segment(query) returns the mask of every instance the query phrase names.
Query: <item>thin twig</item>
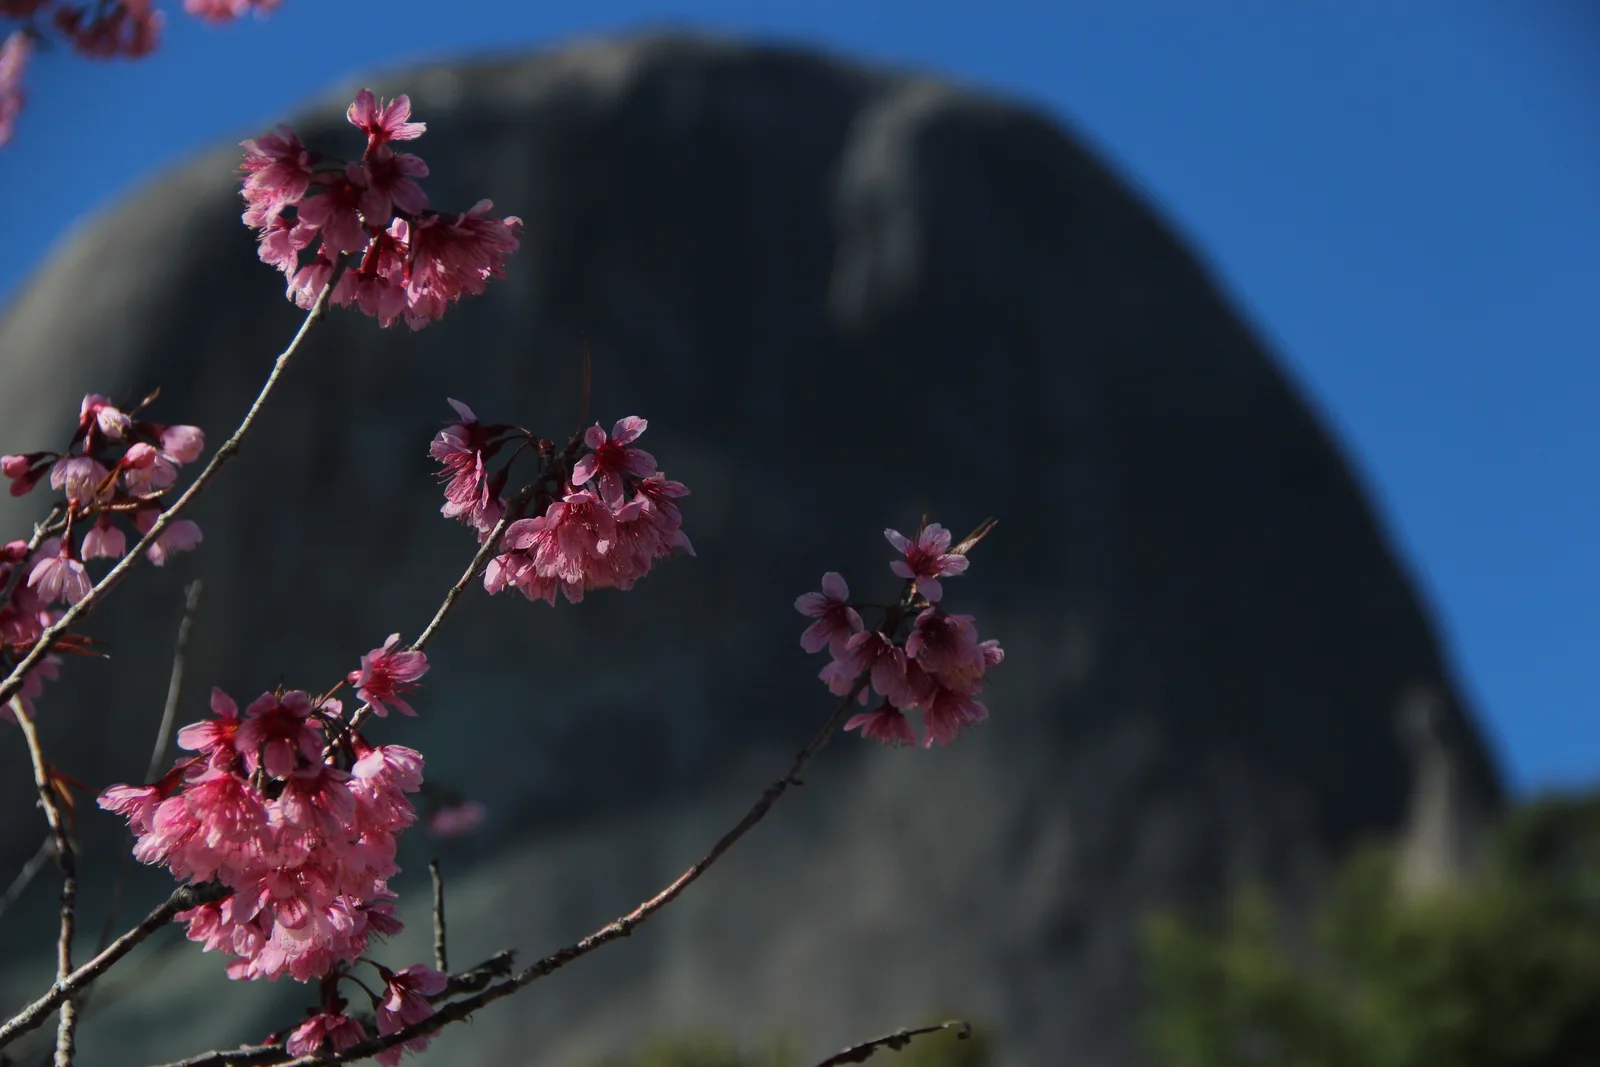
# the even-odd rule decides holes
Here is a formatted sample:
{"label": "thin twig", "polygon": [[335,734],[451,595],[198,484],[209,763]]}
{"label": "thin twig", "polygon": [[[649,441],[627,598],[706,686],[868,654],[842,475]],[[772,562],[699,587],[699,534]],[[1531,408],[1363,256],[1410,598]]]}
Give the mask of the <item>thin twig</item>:
{"label": "thin twig", "polygon": [[325,1067],[364,1059],[436,1031],[453,1022],[468,1018],[473,1012],[520,989],[612,941],[631,935],[632,931],[668,905],[716,863],[739,839],[760,821],[789,787],[801,784],[800,775],[845,720],[858,693],[867,685],[864,676],[841,701],[824,727],[796,757],[784,776],[768,786],[737,824],[722,835],[705,856],[649,900],[581,940],[468,997],[441,1006],[432,1016],[388,1034],[368,1039],[341,1051],[316,1053],[293,1059],[280,1059],[254,1045],[227,1052],[211,1052],[190,1060],[178,1061],[163,1067],[258,1067],[280,1063],[288,1067]]}
{"label": "thin twig", "polygon": [[216,883],[206,883],[199,885],[182,885],[168,899],[152,911],[138,924],[113,941],[106,949],[78,968],[63,980],[58,980],[45,995],[33,1002],[0,1027],[0,1048],[4,1048],[21,1035],[38,1027],[58,1006],[84,989],[134,948],[168,923],[180,912],[223,899],[232,891]]}
{"label": "thin twig", "polygon": [[[61,805],[63,795],[44,757],[36,728],[20,697],[13,697],[11,701],[13,714],[27,745],[39,798],[51,832],[57,863],[62,875],[56,976],[58,985],[70,977],[72,970],[72,941],[75,930],[77,878],[76,853],[67,819]],[[76,1011],[70,993],[61,1004],[55,1054],[55,1067],[71,1067],[75,1039]]]}
{"label": "thin twig", "polygon": [[[147,783],[154,782],[160,778],[175,721],[177,706],[181,697],[187,646],[202,589],[202,582],[197,578],[186,587],[184,609],[175,641],[168,688],[149,763],[143,781]],[[110,903],[99,939],[97,951],[102,951],[109,944],[115,930],[124,892],[132,852],[124,851],[119,859]]]}
{"label": "thin twig", "polygon": [[610,942],[630,935],[634,929],[671,903],[712,866],[769,811],[775,802],[792,786],[800,784],[800,775],[813,758],[819,753],[845,719],[856,696],[867,682],[863,677],[841,701],[831,718],[807,746],[797,755],[786,774],[768,787],[739,822],[721,836],[704,857],[649,900],[574,944],[540,960],[507,979],[497,983],[472,996],[444,1005],[432,1016],[387,1035],[371,1038],[339,1052],[313,1054],[287,1061],[287,1067],[321,1067],[361,1060],[421,1036],[429,1035],[452,1022],[467,1018],[475,1011],[522,988]]}
{"label": "thin twig", "polygon": [[24,677],[50,650],[59,638],[81,619],[87,616],[128,573],[185,509],[203,492],[225,464],[235,456],[313,325],[325,315],[332,289],[330,280],[287,347],[277,358],[262,387],[232,436],[222,445],[190,486],[161,514],[132,550],[128,551],[84,597],[71,607],[53,624],[46,628],[27,653],[0,685],[0,704],[6,703],[20,688]]}
{"label": "thin twig", "polygon": [[444,885],[438,859],[430,859],[429,866],[433,888],[433,945],[435,964],[435,969],[442,972],[448,972],[446,941],[446,927],[444,903]]}
{"label": "thin twig", "polygon": [[38,850],[24,865],[0,899],[0,916],[17,901],[34,878],[49,860],[54,850],[54,839],[52,835],[47,834],[42,841]]}
{"label": "thin twig", "polygon": [[[480,575],[498,548],[505,532],[525,506],[531,494],[531,486],[507,509],[475,554],[459,578],[448,591],[432,619],[417,639],[406,647],[408,651],[422,651],[437,633],[467,586]],[[362,704],[352,715],[347,732],[353,735],[372,713],[370,704]]]}
{"label": "thin twig", "polygon": [[816,1067],[840,1067],[840,1065],[861,1063],[872,1057],[879,1050],[885,1048],[898,1051],[908,1045],[913,1038],[952,1029],[956,1030],[956,1038],[966,1041],[971,1035],[971,1025],[963,1020],[950,1020],[943,1023],[924,1027],[905,1029],[860,1043],[843,1050],[816,1065]]}
{"label": "thin twig", "polygon": [[[163,1065],[161,1067],[257,1067],[279,1063],[288,1058],[284,1043],[279,1044],[243,1046],[228,1050],[214,1050]],[[504,950],[475,967],[451,976],[445,990],[429,1000],[436,1002],[466,992],[478,992],[495,979],[511,974],[515,953]]]}

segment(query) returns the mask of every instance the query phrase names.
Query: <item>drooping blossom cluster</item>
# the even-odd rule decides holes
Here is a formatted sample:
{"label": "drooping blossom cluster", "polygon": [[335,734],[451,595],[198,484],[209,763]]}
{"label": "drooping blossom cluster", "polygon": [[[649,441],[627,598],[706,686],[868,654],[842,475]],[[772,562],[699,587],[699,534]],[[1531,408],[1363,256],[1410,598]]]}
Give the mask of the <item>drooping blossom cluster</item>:
{"label": "drooping blossom cluster", "polygon": [[[0,146],[9,142],[14,121],[25,101],[20,82],[26,58],[34,42],[58,40],[80,56],[95,59],[132,59],[146,56],[158,47],[164,23],[164,13],[148,0],[0,0],[0,19],[16,20],[22,24],[10,32],[0,50]],[[230,21],[252,11],[262,15],[277,7],[281,0],[183,0],[184,12],[211,23]]]}
{"label": "drooping blossom cluster", "polygon": [[[77,427],[65,451],[0,455],[0,472],[8,481],[11,495],[26,495],[46,480],[61,496],[48,529],[54,532],[30,550],[29,542],[13,541],[0,548],[0,666],[7,674],[59,616],[56,605],[79,603],[94,587],[85,561],[121,558],[129,546],[124,524],[141,536],[152,528],[164,508],[162,497],[174,484],[180,468],[199,459],[204,447],[204,433],[194,426],[157,424],[122,410],[105,397],[91,394],[81,404]],[[201,531],[191,520],[172,522],[145,552],[151,561],[162,566],[172,553],[191,549],[201,541]],[[55,677],[55,660],[47,658],[31,669],[18,696],[29,715],[44,681]],[[65,634],[56,646],[64,651],[83,651],[86,642]],[[0,718],[13,718],[14,707],[0,708]]]}
{"label": "drooping blossom cluster", "polygon": [[492,201],[483,200],[463,214],[433,212],[418,179],[428,176],[428,166],[418,155],[394,150],[393,143],[417,139],[427,127],[410,119],[410,101],[404,94],[386,104],[363,88],[347,111],[348,121],[367,135],[366,147],[359,161],[343,162],[310,151],[287,125],[244,144],[243,176],[244,223],[259,231],[259,258],[281,270],[288,281],[287,296],[308,310],[334,275],[341,256],[350,256],[349,265],[338,278],[330,299],[340,306],[354,305],[386,326],[402,318],[415,331],[438,319],[465,294],[482,295],[489,278],[503,275],[506,258],[519,246],[520,218],[491,216]]}
{"label": "drooping blossom cluster", "polygon": [[[150,531],[164,508],[161,498],[175,484],[180,468],[199,459],[204,449],[204,432],[190,425],[166,425],[137,418],[138,409],[128,414],[103,396],[89,394],[82,401],[77,428],[65,452],[48,451],[0,455],[0,474],[9,480],[11,496],[27,495],[48,476],[50,486],[62,494],[63,533],[42,543],[30,562],[25,584],[47,603],[78,603],[92,588],[84,560],[120,558],[127,550],[127,537],[120,523],[129,523],[140,536]],[[145,553],[155,565],[163,565],[172,553],[190,550],[203,539],[197,524],[182,518],[170,524]]]}
{"label": "drooping blossom cluster", "polygon": [[661,559],[679,552],[693,555],[693,546],[682,528],[682,514],[676,502],[690,491],[658,470],[653,456],[635,445],[649,423],[633,415],[616,422],[609,432],[596,423],[558,452],[552,443],[505,424],[481,424],[468,406],[451,399],[458,417],[435,437],[429,449],[446,483],[442,515],[467,522],[483,537],[505,516],[508,503],[504,495],[512,460],[495,472],[491,463],[506,445],[518,443],[517,454],[531,446],[540,457],[541,469],[531,517],[519,517],[507,526],[498,553],[484,570],[484,587],[492,594],[509,588],[554,605],[558,591],[571,603],[580,602],[587,591],[605,588],[630,589]]}
{"label": "drooping blossom cluster", "polygon": [[[423,757],[401,745],[374,746],[354,730],[339,701],[298,691],[264,693],[240,713],[233,699],[217,688],[211,698],[212,718],[179,731],[178,745],[191,753],[154,785],[113,785],[98,799],[101,807],[125,816],[136,839],[134,854],[142,863],[166,866],[180,880],[221,882],[232,894],[181,914],[190,939],[235,957],[228,966],[229,977],[273,980],[285,975],[304,982],[334,974],[363,956],[371,936],[399,932],[387,880],[400,870],[395,860],[398,836],[417,820],[409,795],[421,788]],[[392,641],[363,657],[363,685],[391,696],[399,685],[413,685],[428,666],[422,652],[395,652]],[[346,1032],[329,1023],[330,1041]]]}
{"label": "drooping blossom cluster", "polygon": [[849,718],[844,728],[889,745],[914,745],[918,739],[906,713],[920,710],[924,747],[948,744],[966,727],[986,720],[989,711],[979,699],[985,674],[1005,658],[997,640],[980,640],[970,615],[952,614],[944,610],[941,578],[964,573],[968,564],[966,553],[987,531],[985,527],[951,551],[951,533],[934,523],[911,539],[892,529],[884,531],[887,539],[902,555],[889,564],[893,573],[907,581],[901,600],[885,607],[883,623],[868,630],[843,578],[837,571],[823,575],[821,591],[804,594],[796,600],[796,610],[814,620],[801,635],[801,647],[808,652],[829,651],[831,659],[818,676],[836,696],[847,696],[860,685],[858,701],[868,703],[868,685],[882,700],[875,709]]}

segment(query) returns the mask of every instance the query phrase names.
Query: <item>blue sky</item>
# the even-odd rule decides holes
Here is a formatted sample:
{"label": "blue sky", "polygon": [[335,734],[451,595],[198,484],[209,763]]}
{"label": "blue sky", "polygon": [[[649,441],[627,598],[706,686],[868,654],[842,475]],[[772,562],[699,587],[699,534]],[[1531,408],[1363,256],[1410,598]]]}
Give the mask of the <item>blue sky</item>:
{"label": "blue sky", "polygon": [[163,50],[142,64],[92,65],[45,55],[31,72],[31,104],[0,164],[5,203],[0,301],[8,298],[73,221],[204,145],[254,134],[320,88],[356,69],[665,22],[811,41],[842,51],[933,68],[1043,104],[1085,133],[1197,246],[1336,429],[1363,472],[1439,622],[1517,788],[1590,781],[1600,769],[1600,686],[1593,675],[1600,632],[1600,424],[1592,414],[1600,389],[1600,8],[1585,0],[1344,0],[1049,2],[919,0],[678,0],[454,0],[286,0],[271,19],[216,29],[173,15]]}

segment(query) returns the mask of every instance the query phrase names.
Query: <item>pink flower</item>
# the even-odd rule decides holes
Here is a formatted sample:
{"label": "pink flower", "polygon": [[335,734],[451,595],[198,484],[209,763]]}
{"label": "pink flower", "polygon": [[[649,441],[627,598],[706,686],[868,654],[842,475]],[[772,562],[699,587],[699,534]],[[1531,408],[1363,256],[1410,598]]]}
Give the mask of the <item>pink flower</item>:
{"label": "pink flower", "polygon": [[441,507],[441,514],[448,518],[462,517],[479,531],[489,531],[501,518],[505,507],[499,496],[497,480],[489,476],[487,465],[501,447],[492,441],[498,427],[487,427],[479,423],[471,409],[459,401],[450,398],[448,402],[456,411],[459,417],[438,433],[430,444],[429,453],[443,468],[439,476],[447,482],[445,490],[446,503]]}
{"label": "pink flower", "polygon": [[152,9],[150,0],[121,0],[116,4],[101,8],[92,15],[82,7],[59,7],[55,9],[53,20],[58,31],[71,40],[75,50],[82,55],[100,58],[126,57],[135,58],[149,54],[159,44],[159,34],[164,21],[160,12]]}
{"label": "pink flower", "polygon": [[31,37],[25,30],[17,29],[8,35],[0,50],[0,147],[9,142],[13,136],[14,124],[26,101],[26,93],[22,86],[22,81],[33,46]]}
{"label": "pink flower", "polygon": [[438,838],[451,838],[470,834],[480,826],[486,815],[486,808],[480,803],[473,801],[462,801],[438,807],[427,818],[427,829]]}
{"label": "pink flower", "polygon": [[844,656],[846,644],[851,637],[863,630],[864,625],[858,612],[848,605],[849,592],[848,585],[838,572],[827,572],[822,579],[822,593],[812,592],[798,597],[794,605],[799,613],[819,620],[806,628],[801,637],[801,646],[806,652],[815,653],[827,646],[835,658]]}
{"label": "pink flower", "polygon": [[467,212],[453,218],[436,214],[425,215],[414,223],[398,217],[387,232],[409,250],[409,270],[406,276],[407,323],[414,331],[441,317],[448,308],[466,294],[481,295],[489,278],[503,276],[505,259],[518,248],[522,220],[512,215],[502,219],[486,217],[493,203],[484,199]]}
{"label": "pink flower", "polygon": [[51,487],[65,492],[69,501],[81,505],[93,503],[105,498],[110,492],[109,480],[110,472],[96,460],[87,456],[61,458],[51,468]]}
{"label": "pink flower", "polygon": [[878,631],[865,631],[849,638],[846,642],[845,656],[840,659],[847,662],[847,669],[857,676],[864,671],[870,671],[872,686],[881,695],[901,707],[913,702],[906,683],[906,653],[886,635]]}
{"label": "pink flower", "polygon": [[380,147],[387,141],[417,139],[426,129],[426,123],[409,121],[411,107],[408,95],[400,95],[385,105],[368,89],[362,88],[347,111],[347,120],[368,135],[369,149]]}
{"label": "pink flower", "polygon": [[952,539],[951,534],[939,524],[932,524],[922,530],[914,543],[893,529],[885,529],[885,536],[892,546],[905,555],[905,560],[894,560],[890,565],[893,572],[903,578],[915,580],[918,591],[931,603],[937,603],[942,597],[942,588],[938,579],[944,575],[959,575],[967,569],[969,560],[964,556],[947,553]]}
{"label": "pink flower", "polygon": [[291,275],[285,294],[299,307],[304,310],[311,310],[333,276],[334,263],[322,253],[318,253],[309,265],[300,268]]}
{"label": "pink flower", "polygon": [[[203,541],[203,536],[197,524],[188,519],[179,519],[170,524],[146,551],[146,555],[155,566],[163,566],[171,555],[178,552],[191,550]],[[134,513],[134,525],[142,535],[147,534],[157,521],[157,511],[146,508]]]}
{"label": "pink flower", "polygon": [[312,182],[316,158],[301,142],[293,130],[280,124],[275,132],[242,142],[245,153],[240,169],[245,176],[242,195],[248,206],[242,218],[245,224],[254,228],[263,228],[278,217],[285,208],[295,205],[307,194]]}
{"label": "pink flower", "polygon": [[922,703],[923,723],[925,734],[924,747],[931,747],[935,744],[946,745],[954,741],[964,727],[984,721],[988,715],[986,707],[971,695],[940,687],[932,697]]}
{"label": "pink flower", "polygon": [[358,252],[367,246],[369,235],[361,221],[359,208],[362,190],[341,173],[333,176],[317,174],[317,192],[297,202],[297,224],[308,233],[315,232],[323,238],[323,252]]}
{"label": "pink flower", "polygon": [[359,201],[359,209],[366,225],[387,228],[398,210],[414,216],[426,210],[428,203],[426,195],[414,179],[429,175],[427,164],[419,157],[380,146],[370,151],[362,162],[347,164],[346,176],[354,184],[365,190]]}
{"label": "pink flower", "polygon": [[[433,1008],[426,998],[443,992],[448,983],[448,975],[421,964],[416,964],[387,975],[387,984],[376,1013],[379,1034],[391,1034],[433,1016]],[[428,1046],[429,1037],[419,1037],[378,1055],[379,1061],[391,1067],[399,1061],[402,1050],[421,1051]]]}
{"label": "pink flower", "polygon": [[264,694],[247,707],[235,740],[235,748],[252,773],[262,766],[271,777],[285,778],[297,768],[297,756],[305,760],[321,762],[322,737],[309,718],[313,709],[308,694],[302,691],[291,691],[280,697],[270,693]]}
{"label": "pink flower", "polygon": [[859,729],[863,738],[871,739],[892,747],[916,745],[916,736],[904,713],[886,701],[873,711],[855,715],[845,723],[843,729],[847,731]]}
{"label": "pink flower", "polygon": [[287,1054],[294,1057],[307,1056],[330,1048],[334,1051],[341,1051],[366,1039],[368,1035],[362,1023],[338,1011],[332,1012],[324,1011],[309,1018],[292,1032],[286,1044]]}
{"label": "pink flower", "polygon": [[905,645],[907,655],[915,659],[944,686],[966,693],[976,692],[986,669],[984,653],[979,644],[971,615],[949,615],[936,608],[928,608],[917,616],[915,626]]}
{"label": "pink flower", "polygon": [[577,462],[572,471],[572,485],[581,486],[598,476],[601,498],[613,506],[620,504],[624,491],[623,475],[627,474],[636,479],[646,478],[655,473],[656,462],[653,456],[643,450],[627,447],[644,432],[648,424],[647,420],[633,416],[616,421],[609,436],[598,423],[588,429],[584,436],[585,443],[592,451]]}
{"label": "pink flower", "polygon": [[415,683],[429,669],[426,657],[422,651],[395,651],[401,636],[396,633],[389,636],[383,646],[363,656],[360,668],[349,673],[346,680],[357,689],[358,698],[371,705],[375,715],[385,716],[391,703],[403,714],[415,716],[416,712],[401,695],[417,687]]}
{"label": "pink flower", "polygon": [[131,424],[130,417],[111,404],[108,398],[94,394],[84,396],[80,409],[80,427],[86,429],[92,425],[109,441],[120,441],[127,433]]}
{"label": "pink flower", "polygon": [[276,8],[280,0],[184,0],[184,9],[186,13],[208,22],[217,23],[231,21],[254,9],[259,14],[264,14]]}
{"label": "pink flower", "polygon": [[177,732],[177,742],[180,747],[207,755],[218,750],[233,750],[240,721],[237,706],[233,699],[219,688],[213,687],[210,699],[210,710],[215,718],[211,721],[188,725]]}
{"label": "pink flower", "polygon": [[72,556],[71,542],[53,538],[41,545],[27,580],[28,587],[35,590],[40,598],[47,604],[66,602],[74,605],[89,594],[93,585],[83,564]]}
{"label": "pink flower", "polygon": [[28,494],[51,466],[40,462],[54,453],[31,453],[27,454],[0,456],[0,474],[11,480],[10,495],[19,496]]}
{"label": "pink flower", "polygon": [[147,443],[141,442],[129,448],[118,465],[128,492],[135,495],[150,495],[170,487],[176,481],[178,465],[168,456]]}
{"label": "pink flower", "polygon": [[162,428],[160,435],[160,450],[174,462],[180,464],[192,464],[203,454],[206,438],[202,429],[190,425],[175,425]]}
{"label": "pink flower", "polygon": [[92,528],[84,537],[82,544],[82,555],[84,559],[107,558],[118,559],[126,552],[126,538],[122,530],[112,524],[109,514],[102,512]]}

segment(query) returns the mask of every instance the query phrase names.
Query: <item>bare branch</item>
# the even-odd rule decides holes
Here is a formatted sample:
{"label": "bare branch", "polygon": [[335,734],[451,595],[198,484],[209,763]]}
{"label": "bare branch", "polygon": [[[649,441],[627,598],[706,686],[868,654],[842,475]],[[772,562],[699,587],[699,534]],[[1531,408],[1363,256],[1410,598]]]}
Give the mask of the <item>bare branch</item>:
{"label": "bare branch", "polygon": [[965,1040],[971,1036],[971,1025],[964,1020],[950,1020],[940,1024],[902,1030],[854,1045],[820,1062],[816,1067],[839,1067],[846,1064],[863,1063],[881,1049],[900,1050],[909,1044],[913,1038],[954,1028],[958,1039]]}
{"label": "bare branch", "polygon": [[428,863],[433,887],[433,946],[436,970],[448,973],[446,942],[446,929],[444,903],[444,885],[438,860],[434,858]]}
{"label": "bare branch", "polygon": [[[61,983],[72,974],[72,942],[75,930],[77,881],[76,852],[62,803],[65,788],[58,784],[44,757],[36,728],[20,697],[13,697],[11,701],[13,715],[24,737],[29,753],[37,791],[50,828],[57,864],[62,874],[62,883],[57,951],[57,983]],[[71,1067],[75,1037],[76,1019],[75,1006],[69,994],[61,1004],[55,1056],[56,1067]]]}
{"label": "bare branch", "polygon": [[120,559],[92,589],[40,635],[30,650],[0,684],[0,704],[4,704],[19,691],[24,677],[76,623],[88,615],[111,590],[115,588],[182,512],[204,491],[226,463],[236,455],[312,326],[325,315],[333,285],[330,279],[286,349],[279,355],[255,399],[233,434],[217,451],[194,481],[155,521],[138,543]]}
{"label": "bare branch", "polygon": [[168,923],[179,913],[226,897],[231,891],[217,883],[179,886],[168,899],[148,914],[145,919],[111,943],[108,947],[63,980],[58,980],[46,994],[29,1005],[0,1027],[0,1048],[4,1048],[22,1034],[35,1029],[61,1004],[84,989],[134,948]]}

